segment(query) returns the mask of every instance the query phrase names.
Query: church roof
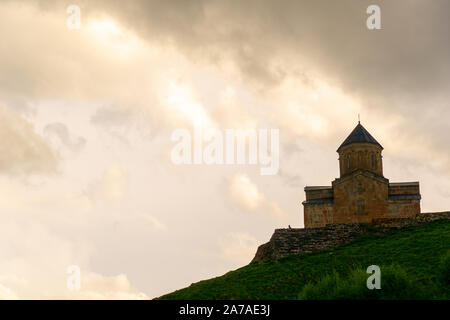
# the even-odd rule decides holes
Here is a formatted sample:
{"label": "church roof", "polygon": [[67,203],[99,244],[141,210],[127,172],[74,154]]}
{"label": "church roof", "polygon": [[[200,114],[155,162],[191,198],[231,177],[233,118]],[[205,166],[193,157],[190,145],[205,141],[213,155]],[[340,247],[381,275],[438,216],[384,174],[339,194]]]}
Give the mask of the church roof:
{"label": "church roof", "polygon": [[339,147],[337,151],[339,152],[340,149],[344,146],[354,143],[370,143],[375,144],[379,146],[383,149],[383,148],[380,143],[378,143],[374,137],[358,122],[358,124],[350,134]]}

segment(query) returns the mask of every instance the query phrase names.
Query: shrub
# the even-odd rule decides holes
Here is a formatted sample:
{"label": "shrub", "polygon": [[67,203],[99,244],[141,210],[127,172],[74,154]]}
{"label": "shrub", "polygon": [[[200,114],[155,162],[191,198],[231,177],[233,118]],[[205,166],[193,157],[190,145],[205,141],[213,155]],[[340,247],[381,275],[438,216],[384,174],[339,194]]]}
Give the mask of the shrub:
{"label": "shrub", "polygon": [[347,277],[343,277],[336,273],[329,274],[316,283],[309,283],[305,285],[297,297],[302,300],[331,300],[348,299],[352,300],[361,299],[386,299],[390,300],[407,299],[430,299],[435,298],[437,293],[435,284],[431,283],[429,287],[425,288],[418,282],[413,279],[398,265],[390,265],[386,266],[381,266],[381,289],[368,289],[366,283],[370,274],[367,274],[365,269],[358,268],[351,271]]}
{"label": "shrub", "polygon": [[446,252],[441,259],[439,266],[438,274],[438,278],[440,285],[443,289],[446,294],[447,298],[450,296],[450,251]]}

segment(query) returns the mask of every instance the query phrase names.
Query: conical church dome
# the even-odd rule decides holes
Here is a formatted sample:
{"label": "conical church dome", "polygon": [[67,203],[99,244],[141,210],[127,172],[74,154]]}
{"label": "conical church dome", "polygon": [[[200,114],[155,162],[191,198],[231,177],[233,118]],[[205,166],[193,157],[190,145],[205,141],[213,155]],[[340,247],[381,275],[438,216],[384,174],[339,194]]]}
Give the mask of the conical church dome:
{"label": "conical church dome", "polygon": [[374,137],[358,122],[358,124],[350,134],[339,147],[337,151],[338,152],[344,146],[354,143],[370,143],[375,144],[382,148],[383,150],[383,148],[380,143],[378,143]]}

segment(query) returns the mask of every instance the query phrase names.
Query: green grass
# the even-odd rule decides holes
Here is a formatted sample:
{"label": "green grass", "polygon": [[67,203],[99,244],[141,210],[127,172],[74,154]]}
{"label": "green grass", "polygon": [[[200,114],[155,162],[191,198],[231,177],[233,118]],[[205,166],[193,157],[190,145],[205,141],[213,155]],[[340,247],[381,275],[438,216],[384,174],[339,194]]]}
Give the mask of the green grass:
{"label": "green grass", "polygon": [[[334,281],[339,281],[344,287],[353,283],[355,279],[362,278],[361,270],[365,270],[370,265],[379,265],[382,269],[382,289],[377,291],[383,291],[383,271],[385,267],[398,270],[390,275],[404,285],[406,275],[408,285],[416,286],[417,296],[411,294],[409,298],[448,299],[450,233],[450,222],[446,220],[440,220],[428,224],[393,231],[386,235],[369,235],[363,236],[352,242],[334,249],[310,254],[295,255],[262,264],[254,263],[228,273],[219,277],[195,283],[188,287],[163,296],[158,299],[285,299],[310,298],[314,296],[314,287],[329,286]],[[336,297],[324,295],[323,299],[344,297],[340,291],[340,296]],[[383,298],[399,298],[391,293]]]}

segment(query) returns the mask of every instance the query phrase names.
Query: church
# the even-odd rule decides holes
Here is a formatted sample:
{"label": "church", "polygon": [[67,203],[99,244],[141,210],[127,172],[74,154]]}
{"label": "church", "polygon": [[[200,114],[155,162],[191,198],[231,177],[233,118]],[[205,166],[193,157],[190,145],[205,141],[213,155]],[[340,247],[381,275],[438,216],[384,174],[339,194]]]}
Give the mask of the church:
{"label": "church", "polygon": [[306,199],[303,203],[304,209],[304,228],[311,228],[322,227],[328,224],[364,223],[371,223],[373,219],[384,218],[402,218],[413,217],[420,213],[420,197],[419,182],[399,182],[393,183],[383,176],[382,152],[383,148],[371,134],[358,122],[358,124],[337,150],[339,158],[340,177],[331,182],[331,186],[305,186]]}

